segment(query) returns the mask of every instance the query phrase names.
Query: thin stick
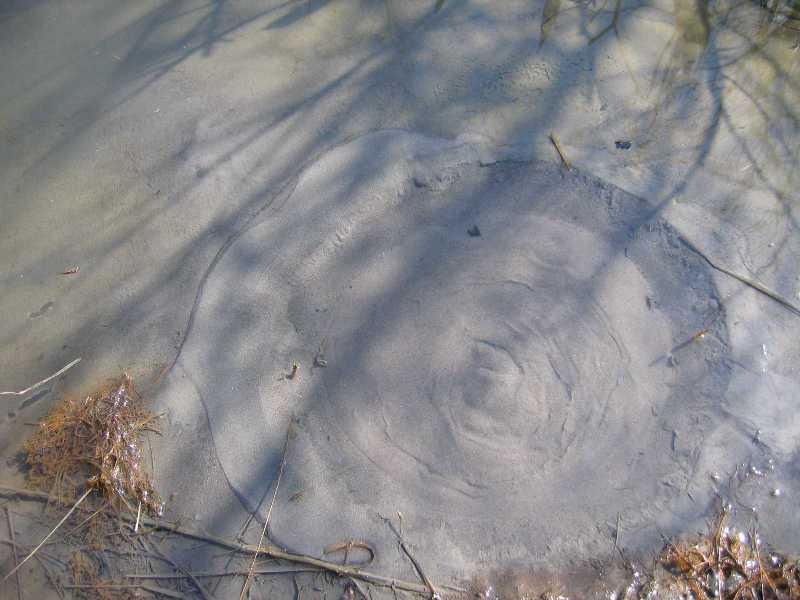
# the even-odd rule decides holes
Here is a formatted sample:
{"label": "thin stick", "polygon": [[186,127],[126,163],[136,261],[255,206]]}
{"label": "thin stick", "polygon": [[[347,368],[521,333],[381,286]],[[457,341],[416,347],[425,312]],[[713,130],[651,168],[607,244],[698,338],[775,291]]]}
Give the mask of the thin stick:
{"label": "thin stick", "polygon": [[723,273],[735,279],[758,292],[780,304],[795,315],[800,316],[800,307],[796,305],[791,301],[757,281],[751,278],[731,270],[724,265],[713,260],[687,239],[682,241],[692,250],[696,253],[710,266],[714,269]]}
{"label": "thin stick", "polygon": [[151,473],[156,473],[154,462],[154,456],[152,448],[151,441],[150,431],[148,429],[146,432],[146,438],[148,443],[148,447],[150,456],[151,466]]}
{"label": "thin stick", "polygon": [[400,545],[403,550],[412,563],[420,577],[425,584],[430,594],[430,599],[439,599],[440,597],[433,584],[427,576],[421,566],[411,553],[404,541],[400,541]]}
{"label": "thin stick", "polygon": [[622,513],[618,512],[614,543],[614,549],[618,551],[619,549],[619,539],[621,523],[621,514]]}
{"label": "thin stick", "polygon": [[360,582],[354,578],[350,578],[350,581],[359,593],[364,600],[369,600],[370,598]]}
{"label": "thin stick", "polygon": [[184,599],[185,595],[173,590],[145,584],[96,584],[92,585],[86,584],[69,584],[62,586],[66,589],[134,589],[139,588],[155,594],[158,594],[173,598]]}
{"label": "thin stick", "polygon": [[565,167],[569,170],[571,169],[571,165],[564,154],[558,141],[554,133],[550,133],[549,138],[551,142],[558,154],[561,160]]}
{"label": "thin stick", "polygon": [[368,559],[355,566],[364,566],[372,562],[373,562],[376,553],[368,544],[362,541],[354,540],[347,540],[349,541],[332,544],[323,549],[323,554],[327,555],[342,551],[344,551],[344,558],[343,562],[347,565],[349,552],[355,548],[363,550],[369,555]]}
{"label": "thin stick", "polygon": [[[5,507],[9,532],[12,548],[15,570],[18,564],[18,557],[13,518],[9,509]],[[22,600],[22,593],[19,572],[17,572],[16,576],[17,596],[19,600]]]}
{"label": "thin stick", "polygon": [[[353,577],[377,585],[427,595],[430,590],[426,586],[411,582],[396,579],[361,570],[358,566],[343,565],[297,553],[293,553],[273,545],[262,545],[259,551],[260,555],[309,566],[347,577]],[[237,542],[209,534],[205,534],[185,529],[175,523],[157,521],[144,515],[140,521],[151,529],[174,533],[186,538],[208,543],[223,548],[250,555],[257,550],[256,546]],[[45,493],[26,490],[0,485],[0,496],[43,502],[57,502],[68,505],[68,501],[58,498],[53,498]],[[461,593],[468,592],[464,588],[448,585],[440,585],[438,587]],[[133,518],[123,513],[119,518],[132,522]]]}
{"label": "thin stick", "polygon": [[[250,571],[249,570],[214,571],[192,572],[184,572],[179,574],[169,573],[133,574],[127,574],[122,576],[127,579],[150,579],[154,580],[175,579],[184,579],[192,577],[201,578],[234,577],[232,576],[247,576]],[[272,575],[292,573],[318,572],[322,569],[311,567],[282,567],[271,569],[254,569],[253,575]]]}
{"label": "thin stick", "polygon": [[296,575],[294,576],[293,577],[293,582],[295,590],[295,600],[301,600],[302,594],[302,588],[300,588],[299,584],[298,584]]}
{"label": "thin stick", "polygon": [[60,600],[64,600],[64,593],[62,589],[61,584],[56,577],[55,577],[45,561],[43,559],[43,555],[37,555],[35,558],[45,572],[45,576],[56,591],[60,599]]}
{"label": "thin stick", "polygon": [[[16,546],[18,551],[23,551],[25,550],[24,546],[18,543],[14,543],[8,538],[0,537],[0,544],[8,545],[10,547]],[[41,551],[36,555],[37,560],[41,555],[55,562],[62,564],[66,564],[52,556],[49,555],[43,551]]]}
{"label": "thin stick", "polygon": [[87,523],[92,520],[95,516],[101,512],[108,506],[108,502],[105,502],[101,507],[94,512],[88,517],[86,518],[74,528],[65,535],[71,535],[77,531]]}
{"label": "thin stick", "polygon": [[[60,586],[60,583],[52,573],[46,562],[42,559],[47,558],[51,560],[56,560],[42,551],[34,557],[42,568],[48,581],[56,591],[60,599],[64,600],[63,591]],[[15,566],[17,562],[17,548],[24,549],[17,544],[15,540],[7,539],[0,539],[0,543],[11,545],[14,556]],[[19,592],[18,598],[21,598],[21,591],[19,575],[19,570],[15,575]],[[11,529],[13,533],[13,525]]]}
{"label": "thin stick", "polygon": [[383,517],[383,519],[397,536],[399,544],[401,548],[410,560],[418,574],[426,586],[432,600],[438,600],[440,596],[433,585],[424,572],[421,566],[413,556],[410,550],[407,546],[402,535],[403,520],[403,516],[401,512],[397,510],[397,515],[399,519],[399,532],[395,530],[390,520]]}
{"label": "thin stick", "polygon": [[262,531],[259,540],[256,552],[253,557],[249,572],[242,589],[239,600],[243,600],[252,581],[252,573],[265,536],[278,491],[285,465],[287,456],[287,452],[292,430],[292,424],[291,421],[288,427],[281,461],[274,491]]}
{"label": "thin stick", "polygon": [[181,572],[187,576],[200,593],[203,599],[204,600],[212,600],[212,598],[199,581],[189,572],[180,566],[160,549],[156,543],[149,543],[146,539],[142,538],[142,543],[145,545],[149,545],[158,556],[173,566],[177,570]]}
{"label": "thin stick", "polygon": [[609,31],[613,29],[617,37],[619,37],[618,23],[620,14],[621,0],[616,0],[616,2],[612,22],[597,34],[592,37],[589,41],[587,45],[591,45],[592,44],[599,39]]}
{"label": "thin stick", "polygon": [[140,502],[139,500],[136,520],[134,528],[134,533],[138,533],[138,531],[141,515],[141,510],[142,506],[141,501]]}
{"label": "thin stick", "polygon": [[36,554],[36,553],[58,529],[69,517],[90,493],[94,492],[93,488],[89,488],[59,522],[37,546],[32,550],[30,554],[1,580],[4,582],[32,557]]}
{"label": "thin stick", "polygon": [[4,392],[0,392],[0,396],[6,395],[19,396],[23,396],[42,385],[54,379],[65,372],[70,369],[81,361],[81,358],[77,358],[67,365],[52,375],[36,383],[25,389],[16,392],[10,391]]}
{"label": "thin stick", "polygon": [[761,582],[761,586],[762,592],[761,597],[765,599],[764,586],[765,579],[776,598],[780,596],[767,571],[762,561],[758,537],[755,527],[753,527],[751,538],[753,541],[753,545],[755,549],[757,561],[759,568],[759,578]]}

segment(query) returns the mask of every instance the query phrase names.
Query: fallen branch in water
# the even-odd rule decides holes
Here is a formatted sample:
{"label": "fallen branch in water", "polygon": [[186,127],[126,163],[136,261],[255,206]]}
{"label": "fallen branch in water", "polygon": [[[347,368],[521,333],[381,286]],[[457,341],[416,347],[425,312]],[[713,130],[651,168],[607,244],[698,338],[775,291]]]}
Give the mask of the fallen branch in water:
{"label": "fallen branch in water", "polygon": [[[179,524],[155,520],[143,515],[139,523],[152,529],[174,533],[183,537],[212,544],[222,548],[249,555],[258,551],[260,555],[318,568],[341,576],[355,578],[376,585],[415,593],[426,596],[430,594],[428,586],[363,571],[357,566],[339,564],[298,553],[294,553],[267,543],[259,549],[256,545],[240,543],[224,538],[183,529]],[[68,505],[71,503],[60,498],[52,498],[46,493],[24,490],[7,486],[0,486],[0,496],[40,502],[56,502]],[[466,589],[453,586],[438,584],[439,588],[460,593],[467,593]],[[118,517],[130,523],[135,523],[135,516],[122,513]]]}

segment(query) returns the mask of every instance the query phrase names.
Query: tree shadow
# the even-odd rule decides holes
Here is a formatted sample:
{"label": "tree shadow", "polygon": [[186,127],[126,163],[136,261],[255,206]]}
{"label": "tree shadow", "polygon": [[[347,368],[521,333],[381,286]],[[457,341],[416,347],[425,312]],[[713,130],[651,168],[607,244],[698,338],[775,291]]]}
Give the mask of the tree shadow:
{"label": "tree shadow", "polygon": [[[174,366],[193,332],[204,289],[219,264],[245,234],[287,208],[299,178],[328,151],[369,133],[395,127],[450,138],[464,131],[459,127],[507,113],[508,126],[496,142],[514,147],[517,161],[542,156],[535,146],[565,114],[570,98],[583,92],[584,74],[598,68],[640,18],[648,18],[652,9],[644,4],[619,2],[609,9],[579,2],[567,10],[548,0],[538,15],[513,33],[493,30],[508,14],[469,3],[429,3],[421,15],[391,12],[400,24],[389,39],[370,39],[317,66],[307,78],[288,77],[229,116],[211,119],[215,106],[193,109],[185,139],[142,169],[93,203],[76,209],[70,216],[78,235],[31,248],[15,260],[16,271],[43,272],[69,253],[77,238],[92,238],[102,206],[121,197],[126,204],[108,233],[92,243],[84,256],[104,278],[93,290],[116,298],[99,312],[97,296],[74,291],[72,311],[82,317],[67,328],[65,338],[72,351],[80,351],[86,362],[101,361],[110,350],[123,365],[146,348]],[[752,35],[733,10],[711,16],[705,3],[676,3],[674,28],[649,79],[653,100],[641,114],[640,125],[663,134],[662,152],[651,155],[652,161],[688,160],[677,181],[652,168],[644,185],[653,201],[650,209],[625,228],[608,262],[625,252],[627,239],[656,223],[673,201],[692,190],[697,177],[707,172],[721,136],[730,135],[756,176],[738,181],[744,189],[764,188],[781,204],[784,218],[797,227],[795,206],[797,110],[791,99],[798,91],[797,77],[773,51],[782,33],[769,34],[742,53],[722,44],[721,30],[750,42]],[[165,86],[181,86],[180,69],[193,60],[214,60],[223,42],[229,47],[250,39],[256,27],[268,45],[272,35],[292,35],[292,28],[330,8],[327,2],[278,2],[251,10],[224,0],[201,4],[176,0],[157,6],[98,41],[93,51],[125,39],[125,52],[96,91],[71,114],[77,118],[67,133],[28,165],[20,177],[36,190],[36,180],[56,164],[80,166],[80,156],[70,154],[108,116]],[[257,322],[257,316],[239,316],[217,338],[219,372],[244,377],[265,364],[241,365],[235,349]],[[268,447],[253,473],[251,490],[236,490],[240,497],[261,497],[276,472],[285,422],[269,422]],[[779,116],[793,129],[778,128],[756,142],[739,128],[742,108],[730,109],[726,87],[740,91],[765,123]],[[736,74],[751,56],[758,56],[785,86],[780,97],[766,96]],[[196,228],[155,252],[141,248],[145,260],[159,262],[118,270],[117,262],[139,242],[164,235],[179,230],[184,220]],[[776,240],[772,257],[750,273],[755,277],[774,277],[776,287],[790,293],[793,284],[788,268],[772,274],[777,257],[797,246],[788,229]],[[430,249],[421,245],[397,277],[388,282],[376,303],[388,312],[415,276],[413,267]],[[22,123],[49,109],[76,84],[67,78],[19,118]],[[668,120],[698,119],[697,135],[687,153]],[[10,348],[31,341],[28,323],[3,327],[3,345]],[[239,514],[228,506],[209,520],[222,531],[231,530]],[[299,225],[272,233],[276,248],[303,234]],[[169,191],[145,195],[140,181],[161,181],[173,177]],[[240,257],[242,273],[264,267],[257,255]],[[366,241],[349,256],[354,271],[371,249]],[[462,54],[455,65],[439,58],[449,42]],[[583,33],[583,44],[571,47],[566,29],[576,26]],[[390,335],[393,322],[386,321],[372,331],[375,341]],[[347,357],[355,364],[367,363],[370,344]],[[176,346],[166,348],[165,331],[181,330]],[[219,398],[209,398],[197,390],[205,415]],[[173,465],[192,462],[192,455],[175,450]],[[346,205],[355,183],[330,204]],[[675,343],[694,332],[694,322],[675,334]],[[36,347],[50,347],[55,340],[40,332]],[[128,277],[133,283],[118,297],[112,291]],[[216,205],[198,208],[198,197],[206,202],[220,190]],[[45,367],[59,367],[60,353],[52,353]],[[786,182],[775,181],[775,161],[786,176]],[[215,72],[212,87],[225,87],[224,78]],[[698,87],[709,101],[698,110]],[[605,275],[600,268],[594,281],[600,286]],[[762,158],[766,146],[777,158]],[[364,2],[372,9],[383,2]]]}

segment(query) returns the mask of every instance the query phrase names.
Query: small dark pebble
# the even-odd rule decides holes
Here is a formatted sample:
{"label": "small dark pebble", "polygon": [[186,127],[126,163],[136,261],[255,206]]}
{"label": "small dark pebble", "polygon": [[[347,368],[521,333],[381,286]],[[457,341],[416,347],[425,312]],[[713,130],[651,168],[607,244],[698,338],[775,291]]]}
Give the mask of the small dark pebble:
{"label": "small dark pebble", "polygon": [[617,149],[627,150],[631,148],[632,144],[632,142],[627,140],[615,140],[615,145]]}
{"label": "small dark pebble", "polygon": [[471,237],[479,237],[481,236],[481,232],[477,225],[474,225],[473,227],[467,230],[468,235]]}

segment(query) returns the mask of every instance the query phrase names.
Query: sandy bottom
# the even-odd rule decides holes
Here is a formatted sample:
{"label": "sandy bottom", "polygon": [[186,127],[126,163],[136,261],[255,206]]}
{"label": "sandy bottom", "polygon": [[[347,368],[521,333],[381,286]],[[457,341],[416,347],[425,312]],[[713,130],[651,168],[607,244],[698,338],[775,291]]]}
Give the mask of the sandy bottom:
{"label": "sandy bottom", "polygon": [[[255,509],[268,490],[291,415],[299,422],[281,494],[286,504],[272,532],[283,543],[307,552],[318,551],[321,530],[332,540],[352,536],[391,539],[381,517],[401,512],[410,526],[436,538],[436,551],[424,559],[446,571],[474,568],[484,559],[529,560],[541,554],[568,557],[579,546],[607,546],[608,533],[596,527],[624,510],[628,527],[643,527],[685,500],[704,436],[712,425],[729,372],[725,365],[727,338],[724,316],[706,263],[640,200],[592,179],[546,164],[487,160],[485,145],[436,140],[398,130],[367,135],[330,152],[307,170],[269,216],[237,236],[210,273],[198,299],[193,323],[171,379],[190,383],[207,414],[216,451],[228,481],[248,507]],[[166,408],[183,401],[177,383],[160,396]],[[474,554],[491,531],[492,543],[484,556]],[[289,502],[299,491],[303,502]]]}
{"label": "sandy bottom", "polygon": [[[399,528],[433,578],[453,581],[514,568],[569,574],[572,562],[617,560],[613,544],[650,558],[668,536],[702,529],[722,498],[780,548],[798,554],[800,317],[774,296],[800,308],[800,209],[797,202],[800,87],[796,24],[786,3],[658,1],[650,2],[269,0],[198,0],[66,3],[5,1],[0,15],[0,204],[0,390],[20,390],[80,357],[80,365],[26,397],[4,397],[0,419],[0,482],[24,485],[15,458],[31,429],[62,396],[92,393],[126,370],[162,418],[163,437],[152,437],[156,483],[167,501],[167,517],[228,537],[238,535],[250,511],[266,512],[290,421],[296,421],[269,531],[276,544],[319,557],[326,546],[356,537],[376,548],[375,572],[415,578],[386,519]],[[18,522],[18,538],[31,543],[47,531],[35,516]],[[264,580],[264,596],[295,595],[290,578]],[[186,565],[208,568],[213,550],[185,552]]]}

